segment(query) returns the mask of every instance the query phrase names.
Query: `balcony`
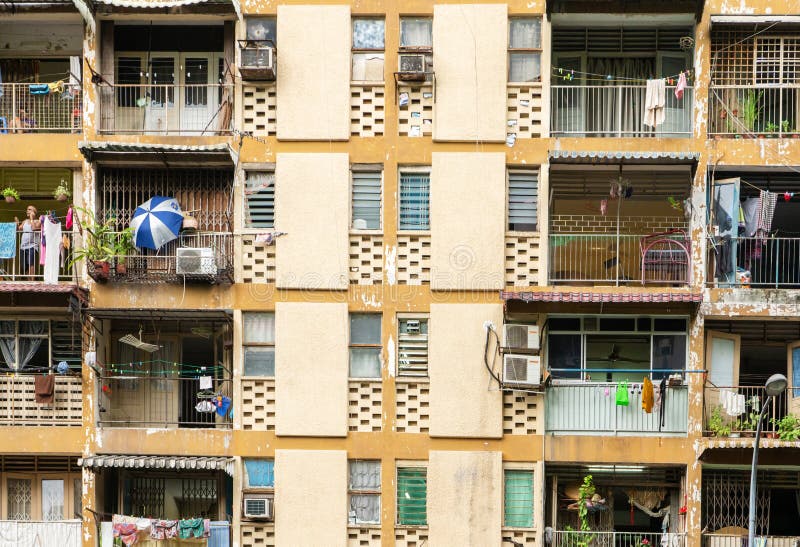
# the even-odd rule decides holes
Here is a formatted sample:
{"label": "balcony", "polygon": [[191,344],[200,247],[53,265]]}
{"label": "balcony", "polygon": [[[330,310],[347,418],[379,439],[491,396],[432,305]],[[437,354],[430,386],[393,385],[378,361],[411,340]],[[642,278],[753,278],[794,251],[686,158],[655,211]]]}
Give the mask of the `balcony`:
{"label": "balcony", "polygon": [[551,135],[558,137],[613,137],[638,138],[647,137],[670,138],[688,138],[692,136],[692,121],[693,87],[685,88],[683,99],[677,99],[674,94],[675,86],[666,86],[665,101],[665,122],[655,127],[645,126],[644,121],[646,90],[645,85],[551,85]]}
{"label": "balcony", "polygon": [[234,86],[230,84],[174,84],[166,85],[144,84],[115,84],[110,92],[100,93],[100,132],[121,134],[170,135],[188,135],[207,136],[231,134],[232,128]]}
{"label": "balcony", "polygon": [[[640,547],[645,546],[684,547],[686,543],[686,533],[623,532],[605,531],[564,531],[558,530],[553,532],[552,547]],[[732,545],[724,547],[735,547]]]}
{"label": "balcony", "polygon": [[[702,547],[740,547],[747,544],[748,538],[746,529],[742,528],[744,534],[703,534],[702,539]],[[800,542],[800,535],[794,536],[759,535],[756,541],[758,546],[767,547],[796,547]]]}
{"label": "balcony", "polygon": [[0,134],[19,133],[80,133],[82,129],[82,95],[80,87],[62,83],[59,90],[42,94],[32,92],[33,86],[41,86],[46,84],[14,83],[0,83]]}
{"label": "balcony", "polygon": [[628,406],[618,406],[615,399],[616,383],[610,382],[554,383],[547,388],[546,399],[546,432],[557,434],[586,435],[614,435],[679,436],[687,434],[688,408],[688,388],[684,385],[667,387],[665,413],[662,426],[660,413],[654,408],[651,414],[642,411],[640,391],[632,393]]}
{"label": "balcony", "polygon": [[[800,237],[730,237],[730,243],[723,243],[709,240],[709,285],[716,288],[749,288],[753,287],[783,289],[800,289]],[[723,246],[728,246],[736,265],[735,276],[732,272],[716,271],[723,267],[716,256],[725,250]]]}
{"label": "balcony", "polygon": [[81,547],[82,543],[81,532],[81,520],[45,521],[27,521],[8,520],[0,522],[0,530],[2,530],[2,540],[5,545],[23,545],[56,544],[62,547]]}
{"label": "balcony", "polygon": [[9,373],[0,378],[0,425],[11,426],[77,426],[81,425],[83,396],[82,391],[82,379],[78,376],[55,376],[54,401],[50,405],[35,402],[34,374],[23,374]]}
{"label": "balcony", "polygon": [[764,138],[800,138],[800,87],[792,84],[775,84],[758,86],[734,86],[716,85],[710,88],[709,102],[710,106],[709,121],[709,134],[718,138]]}
{"label": "balcony", "polygon": [[[44,281],[44,266],[40,263],[38,247],[32,265],[28,265],[20,248],[23,237],[23,231],[17,231],[15,246],[16,252],[12,258],[0,259],[0,281],[5,282],[11,281],[40,282]],[[71,252],[73,240],[73,233],[62,230],[62,237],[66,237],[69,242],[69,249],[65,249],[59,264],[58,282],[72,282],[76,280],[74,267],[71,263]]]}
{"label": "balcony", "polygon": [[[177,239],[167,244],[157,251],[146,249],[135,249],[127,253],[115,255],[108,265],[107,276],[104,270],[105,266],[101,263],[88,263],[89,275],[99,281],[106,281],[135,283],[186,282],[226,283],[233,282],[233,234],[216,232],[184,232]],[[120,242],[122,237],[121,232],[117,232],[113,234],[114,242]]]}
{"label": "balcony", "polygon": [[[705,388],[704,421],[704,436],[727,437],[754,437],[762,402],[765,398],[765,386],[734,386],[724,387],[712,386]],[[778,438],[778,427],[775,422],[790,414],[789,403],[790,395],[788,390],[770,399],[764,420],[762,424],[762,434],[767,438]],[[738,409],[731,406],[727,401],[732,395],[740,400],[740,405]],[[729,407],[733,410],[729,413],[725,410]],[[795,390],[800,396],[800,390]]]}

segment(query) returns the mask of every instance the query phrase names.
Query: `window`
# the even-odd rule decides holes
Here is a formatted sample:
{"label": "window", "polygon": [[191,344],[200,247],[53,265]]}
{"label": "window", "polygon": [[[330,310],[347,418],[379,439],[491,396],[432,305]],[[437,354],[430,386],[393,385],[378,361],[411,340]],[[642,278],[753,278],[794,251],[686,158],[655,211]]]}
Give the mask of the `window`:
{"label": "window", "polygon": [[507,469],[504,472],[504,513],[503,527],[524,527],[529,528],[533,527],[533,470]]}
{"label": "window", "polygon": [[427,525],[427,469],[423,467],[398,467],[397,472],[397,517],[399,525]]}
{"label": "window", "polygon": [[79,475],[67,473],[51,473],[20,472],[12,474],[6,474],[2,482],[3,495],[5,500],[5,512],[2,516],[4,520],[33,521],[58,521],[73,518],[72,514],[81,512],[81,480]]}
{"label": "window", "polygon": [[246,17],[246,40],[272,41],[273,44],[276,45],[277,22],[275,17]]}
{"label": "window", "polygon": [[245,473],[245,489],[269,489],[274,488],[274,460],[270,459],[244,459]]}
{"label": "window", "polygon": [[249,313],[243,313],[243,332],[244,376],[261,376],[272,377],[275,373],[275,318],[274,313]]}
{"label": "window", "polygon": [[429,211],[430,172],[400,172],[399,230],[430,230]]}
{"label": "window", "polygon": [[6,368],[12,370],[40,370],[51,367],[50,348],[50,323],[46,320],[6,320],[0,322],[0,362]]}
{"label": "window", "polygon": [[537,231],[538,173],[533,170],[508,170],[508,231]]}
{"label": "window", "polygon": [[365,18],[354,18],[352,24],[353,35],[352,40],[352,81],[384,81],[384,35],[385,27],[383,19]]}
{"label": "window", "polygon": [[381,229],[381,186],[382,174],[380,170],[374,171],[368,171],[356,170],[355,165],[351,174],[352,184],[352,229],[360,229],[377,230]]}
{"label": "window", "polygon": [[508,55],[509,59],[508,82],[529,82],[540,81],[541,77],[541,18],[510,18],[509,23],[509,50]]}
{"label": "window", "polygon": [[400,49],[431,50],[432,46],[432,19],[428,17],[401,17],[400,24]]}
{"label": "window", "polygon": [[6,483],[7,508],[6,517],[7,520],[14,520],[27,521],[32,520],[32,497],[33,499],[32,486],[33,480],[29,478],[7,478]]}
{"label": "window", "polygon": [[64,506],[65,502],[65,484],[63,479],[47,479],[41,481],[42,502],[42,520],[47,521],[54,521],[63,520],[65,516]]}
{"label": "window", "polygon": [[381,316],[377,314],[366,314],[352,313],[350,317],[350,377],[357,378],[381,378]]}
{"label": "window", "polygon": [[251,171],[246,174],[245,197],[245,226],[249,228],[273,228],[275,217],[275,177],[274,172],[262,171]]}
{"label": "window", "polygon": [[115,85],[116,83],[117,106],[122,107],[136,107],[140,92],[138,85],[141,83],[143,74],[141,57],[137,56],[122,56],[117,58],[116,76]]}
{"label": "window", "polygon": [[400,317],[398,321],[398,352],[399,376],[426,377],[428,373],[428,317]]}
{"label": "window", "polygon": [[381,470],[380,461],[349,461],[349,482],[348,486],[349,508],[348,523],[352,525],[363,524],[379,524],[381,512]]}

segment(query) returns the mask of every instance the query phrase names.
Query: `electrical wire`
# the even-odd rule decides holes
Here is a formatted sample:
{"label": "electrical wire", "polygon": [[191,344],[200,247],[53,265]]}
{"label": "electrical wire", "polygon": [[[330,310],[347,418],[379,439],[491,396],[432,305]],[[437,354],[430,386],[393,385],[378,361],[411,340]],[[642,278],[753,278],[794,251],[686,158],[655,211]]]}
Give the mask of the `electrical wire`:
{"label": "electrical wire", "polygon": [[[486,328],[487,332],[484,353],[484,363],[490,375],[499,385],[502,389],[502,381],[495,373],[493,369],[497,354],[499,351],[500,344],[499,337],[494,329],[491,325],[487,325]],[[496,350],[495,350],[492,364],[490,367],[488,360],[489,343],[491,334],[494,334],[497,342]]]}

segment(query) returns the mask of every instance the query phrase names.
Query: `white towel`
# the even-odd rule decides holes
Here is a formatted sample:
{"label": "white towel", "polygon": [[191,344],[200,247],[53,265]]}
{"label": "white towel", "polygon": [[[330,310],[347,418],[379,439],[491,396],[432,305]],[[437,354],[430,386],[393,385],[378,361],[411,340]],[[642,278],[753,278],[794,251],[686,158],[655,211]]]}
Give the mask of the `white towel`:
{"label": "white towel", "polygon": [[643,124],[647,126],[654,127],[662,124],[665,119],[665,80],[663,79],[647,80],[644,117]]}
{"label": "white towel", "polygon": [[745,399],[744,395],[738,394],[732,391],[726,390],[722,390],[720,393],[720,403],[727,415],[734,417],[742,415],[745,411]]}
{"label": "white towel", "polygon": [[44,284],[57,284],[58,280],[60,265],[60,247],[62,239],[61,227],[60,223],[54,223],[50,220],[49,216],[45,216],[44,231],[45,240],[48,242],[48,250],[45,256],[44,271]]}
{"label": "white towel", "polygon": [[199,379],[199,389],[202,390],[211,390],[212,388],[212,378],[209,376],[201,376]]}

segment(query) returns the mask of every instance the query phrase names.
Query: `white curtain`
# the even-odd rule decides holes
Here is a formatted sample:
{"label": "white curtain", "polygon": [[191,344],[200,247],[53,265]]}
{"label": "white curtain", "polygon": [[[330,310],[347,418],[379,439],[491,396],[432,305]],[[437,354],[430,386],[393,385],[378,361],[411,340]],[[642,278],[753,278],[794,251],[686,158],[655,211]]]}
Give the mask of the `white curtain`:
{"label": "white curtain", "polygon": [[6,364],[9,369],[15,368],[16,362],[15,321],[0,321],[0,347],[0,351]]}
{"label": "white curtain", "polygon": [[431,19],[408,19],[401,21],[401,47],[432,47],[432,42]]}
{"label": "white curtain", "polygon": [[[350,465],[350,490],[372,490],[379,491],[381,482],[380,477],[380,463],[368,461],[352,461]],[[351,521],[366,523],[380,523],[380,494],[351,494],[350,501]]]}
{"label": "white curtain", "polygon": [[[20,360],[17,367],[20,371],[25,368],[37,352],[43,342],[43,338],[19,337],[19,354]],[[19,335],[41,335],[46,333],[46,323],[39,321],[21,321],[19,324]]]}
{"label": "white curtain", "polygon": [[275,321],[275,317],[273,313],[244,313],[244,343],[274,343]]}

